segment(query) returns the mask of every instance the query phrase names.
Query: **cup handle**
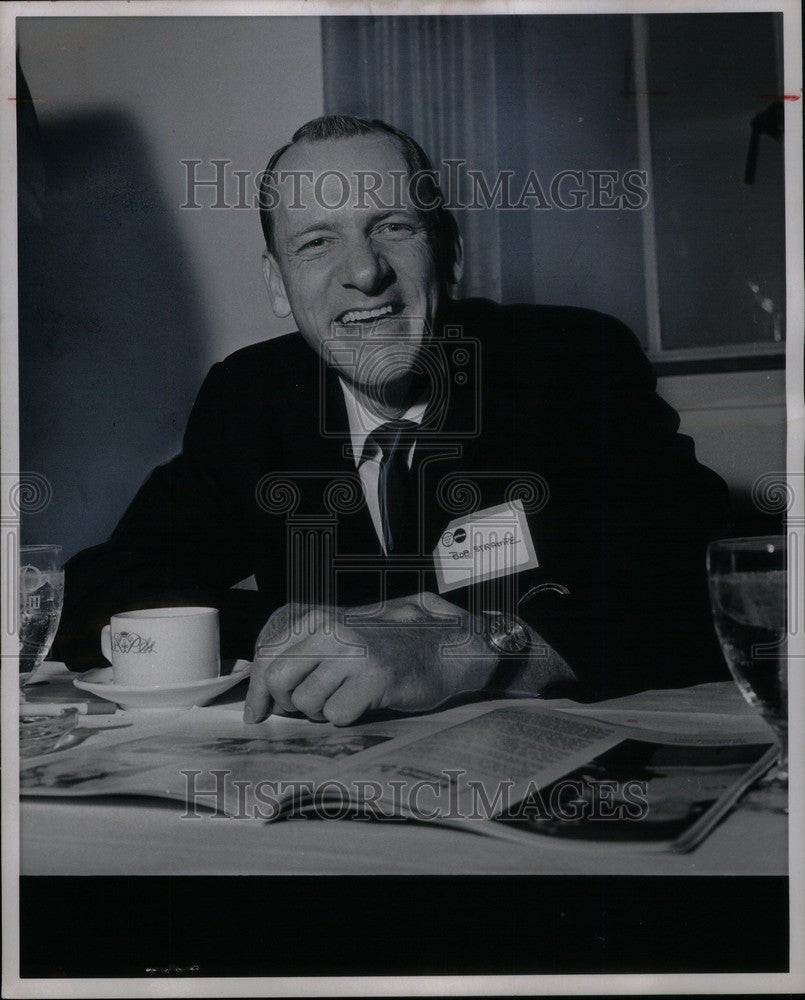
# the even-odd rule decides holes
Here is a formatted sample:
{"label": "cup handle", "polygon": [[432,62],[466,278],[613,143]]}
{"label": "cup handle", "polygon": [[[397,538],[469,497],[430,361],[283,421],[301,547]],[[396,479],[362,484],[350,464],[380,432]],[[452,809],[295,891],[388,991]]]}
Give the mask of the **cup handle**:
{"label": "cup handle", "polygon": [[111,664],[112,661],[111,642],[110,631],[110,625],[106,625],[102,628],[101,637],[101,649],[104,656]]}

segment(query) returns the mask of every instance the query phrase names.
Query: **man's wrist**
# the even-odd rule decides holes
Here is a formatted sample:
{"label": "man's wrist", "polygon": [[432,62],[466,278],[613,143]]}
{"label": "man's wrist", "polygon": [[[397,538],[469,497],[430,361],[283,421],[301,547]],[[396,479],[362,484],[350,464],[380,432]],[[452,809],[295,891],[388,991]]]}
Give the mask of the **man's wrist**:
{"label": "man's wrist", "polygon": [[484,687],[486,692],[503,694],[515,684],[529,658],[531,638],[529,627],[519,619],[514,616],[487,610],[482,613],[484,624],[484,639],[495,660],[492,671]]}
{"label": "man's wrist", "polygon": [[522,685],[522,678],[525,672],[529,658],[528,653],[502,653],[498,655],[497,661],[490,677],[484,689],[488,693],[503,696],[514,690],[519,690]]}
{"label": "man's wrist", "polygon": [[527,623],[519,619],[514,619],[524,631],[526,638],[525,648],[514,652],[498,651],[497,663],[484,690],[490,693],[508,696],[533,697],[560,683],[571,683],[576,680],[575,674],[559,653],[545,642],[539,634]]}

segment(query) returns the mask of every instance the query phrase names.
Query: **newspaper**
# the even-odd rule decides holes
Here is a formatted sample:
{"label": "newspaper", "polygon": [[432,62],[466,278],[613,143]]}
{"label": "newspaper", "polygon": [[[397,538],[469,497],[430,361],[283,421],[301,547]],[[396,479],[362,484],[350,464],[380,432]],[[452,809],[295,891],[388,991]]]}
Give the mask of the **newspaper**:
{"label": "newspaper", "polygon": [[38,796],[138,795],[174,799],[190,812],[271,821],[302,816],[438,822],[504,838],[540,833],[570,841],[643,842],[679,850],[678,841],[693,830],[711,828],[703,820],[731,801],[775,759],[772,737],[756,726],[729,739],[723,728],[708,742],[698,727],[669,734],[592,718],[573,710],[558,710],[537,699],[476,704],[419,719],[393,718],[347,728],[277,717],[258,725],[245,725],[233,711],[205,709],[164,715],[110,732],[96,731],[84,743],[44,757],[30,759],[20,771],[21,795]]}

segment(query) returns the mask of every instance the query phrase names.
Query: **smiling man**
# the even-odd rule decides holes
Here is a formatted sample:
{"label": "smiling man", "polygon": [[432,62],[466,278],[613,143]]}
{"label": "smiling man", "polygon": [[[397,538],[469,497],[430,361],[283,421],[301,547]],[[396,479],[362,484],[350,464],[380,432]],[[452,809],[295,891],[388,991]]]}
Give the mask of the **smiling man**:
{"label": "smiling man", "polygon": [[[374,710],[423,711],[470,693],[606,696],[632,689],[700,682],[724,675],[709,619],[704,566],[705,543],[723,530],[727,491],[719,478],[696,462],[692,441],[678,433],[678,416],[655,394],[655,380],[634,336],[615,319],[585,310],[453,300],[449,293],[460,277],[462,246],[426,155],[411,138],[383,123],[333,115],[307,124],[270,161],[260,186],[265,276],[274,313],[295,318],[298,333],[253,345],[212,367],[188,422],[182,454],[151,474],[109,541],[76,556],[67,566],[66,608],[54,653],[77,670],[96,663],[99,631],[113,613],[129,608],[182,603],[213,605],[221,610],[223,655],[255,658],[244,718],[255,722],[278,710],[349,725]],[[257,592],[231,588],[253,573]]]}
{"label": "smiling man", "polygon": [[[461,246],[455,234],[453,272],[448,275],[434,248],[435,239],[426,212],[419,212],[407,187],[394,182],[409,170],[400,145],[393,136],[375,132],[325,140],[315,138],[298,140],[271,163],[267,176],[276,180],[270,188],[280,203],[275,210],[263,209],[268,248],[264,258],[266,278],[274,311],[281,318],[292,314],[305,341],[330,365],[335,366],[368,406],[388,410],[388,402],[377,397],[379,371],[386,376],[385,388],[402,403],[408,394],[407,382],[427,331],[435,329],[437,311],[447,283],[456,280]],[[338,360],[354,346],[356,327],[378,331],[378,345],[365,345],[360,357],[361,371],[342,370]],[[374,184],[370,194],[357,184],[369,163]],[[263,180],[263,203],[270,181]],[[299,183],[314,177],[312,186]],[[299,188],[295,201],[293,187]]]}

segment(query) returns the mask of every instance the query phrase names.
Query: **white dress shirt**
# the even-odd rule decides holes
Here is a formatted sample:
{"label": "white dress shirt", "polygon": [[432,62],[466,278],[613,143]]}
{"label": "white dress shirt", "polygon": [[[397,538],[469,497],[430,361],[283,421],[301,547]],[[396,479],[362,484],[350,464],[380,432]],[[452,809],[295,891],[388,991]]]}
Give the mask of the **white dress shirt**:
{"label": "white dress shirt", "polygon": [[[380,426],[388,422],[387,418],[378,416],[366,408],[343,379],[339,379],[345,400],[355,464],[358,469],[366,501],[375,531],[383,551],[387,554],[384,541],[384,535],[379,506],[378,489],[381,455],[380,447],[375,447],[374,452],[363,455],[364,446],[369,435]],[[422,422],[427,406],[427,402],[419,402],[410,407],[399,419],[410,421],[418,425]],[[406,459],[410,470],[416,443],[412,442]]]}

